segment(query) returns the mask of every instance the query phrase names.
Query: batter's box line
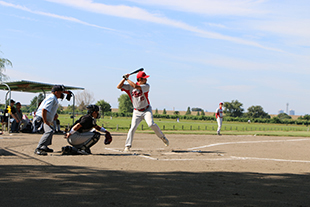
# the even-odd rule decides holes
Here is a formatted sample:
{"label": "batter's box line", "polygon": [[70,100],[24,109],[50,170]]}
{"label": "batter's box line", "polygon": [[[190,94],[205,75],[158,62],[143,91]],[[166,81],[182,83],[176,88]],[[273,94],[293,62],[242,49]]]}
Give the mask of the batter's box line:
{"label": "batter's box line", "polygon": [[149,155],[145,155],[137,153],[131,152],[124,152],[118,149],[110,148],[104,148],[107,150],[115,152],[121,152],[125,154],[123,155],[128,155],[135,156],[151,160],[164,161],[223,161],[232,160],[236,160],[236,158],[215,158],[211,159],[209,158],[205,159],[189,158],[183,158],[175,159],[177,158],[168,159],[164,159],[153,157]]}
{"label": "batter's box line", "polygon": [[306,160],[290,160],[282,159],[268,158],[264,158],[248,157],[241,157],[231,156],[232,159],[239,160],[250,160],[269,161],[284,162],[299,163],[310,163],[310,161]]}
{"label": "batter's box line", "polygon": [[120,150],[111,148],[104,148],[107,150],[115,152],[121,152],[125,155],[135,156],[142,157],[148,159],[155,160],[159,160],[156,158],[154,158],[149,155],[145,155],[133,152],[124,152]]}
{"label": "batter's box line", "polygon": [[[203,159],[189,158],[169,159],[162,159],[143,155],[134,153],[126,152],[126,154],[130,154],[133,156],[135,156],[151,160],[166,161],[230,161],[235,160],[233,161],[240,160],[248,160],[267,161],[283,162],[300,163],[310,163],[310,161],[306,160],[289,160],[283,159],[265,158],[247,157],[243,157],[231,156],[228,158],[207,158]],[[123,152],[123,151],[116,149],[110,148],[106,148],[104,149],[116,152]]]}
{"label": "batter's box line", "polygon": [[281,140],[269,140],[253,141],[246,141],[234,142],[218,143],[208,145],[200,146],[186,149],[189,150],[195,150],[205,148],[216,146],[224,145],[235,144],[241,144],[258,143],[271,143],[282,142],[286,142],[303,141],[310,141],[310,138],[305,138],[301,139],[297,139]]}

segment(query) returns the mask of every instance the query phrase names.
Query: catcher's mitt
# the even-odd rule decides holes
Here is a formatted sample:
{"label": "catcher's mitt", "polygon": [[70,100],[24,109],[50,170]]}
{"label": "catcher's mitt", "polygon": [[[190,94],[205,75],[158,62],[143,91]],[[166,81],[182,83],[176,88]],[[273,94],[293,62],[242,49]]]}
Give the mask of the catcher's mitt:
{"label": "catcher's mitt", "polygon": [[105,145],[107,145],[111,143],[112,141],[112,137],[110,133],[108,132],[106,132],[105,137],[105,142],[104,140]]}

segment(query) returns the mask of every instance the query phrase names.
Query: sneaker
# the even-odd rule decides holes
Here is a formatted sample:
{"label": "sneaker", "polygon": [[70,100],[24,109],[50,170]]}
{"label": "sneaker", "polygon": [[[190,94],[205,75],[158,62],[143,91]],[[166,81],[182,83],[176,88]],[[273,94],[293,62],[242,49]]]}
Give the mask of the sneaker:
{"label": "sneaker", "polygon": [[217,132],[217,135],[221,136],[220,132]]}
{"label": "sneaker", "polygon": [[53,152],[53,149],[51,149],[47,147],[41,147],[40,149],[46,152]]}
{"label": "sneaker", "polygon": [[130,146],[126,146],[123,151],[125,152],[129,152],[131,147]]}
{"label": "sneaker", "polygon": [[36,148],[34,153],[38,155],[47,155],[47,152],[46,152],[41,149]]}
{"label": "sneaker", "polygon": [[165,146],[169,146],[169,141],[165,136],[160,139],[164,142]]}

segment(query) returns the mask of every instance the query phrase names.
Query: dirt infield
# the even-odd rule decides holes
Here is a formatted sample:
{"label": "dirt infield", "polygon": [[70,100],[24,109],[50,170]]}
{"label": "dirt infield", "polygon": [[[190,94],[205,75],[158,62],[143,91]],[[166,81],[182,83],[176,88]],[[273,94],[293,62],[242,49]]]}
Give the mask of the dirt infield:
{"label": "dirt infield", "polygon": [[114,139],[111,145],[105,145],[101,139],[92,149],[92,155],[82,156],[61,156],[60,151],[61,147],[67,145],[62,135],[54,135],[52,148],[56,151],[46,156],[38,156],[33,153],[41,136],[37,134],[8,134],[0,135],[0,160],[1,206],[76,206],[224,206],[292,206],[301,207],[310,206],[310,154],[309,150],[310,138],[288,137],[230,136],[190,135],[169,135],[170,146],[166,147],[154,134],[136,134],[131,153],[122,152],[127,134],[112,133]]}

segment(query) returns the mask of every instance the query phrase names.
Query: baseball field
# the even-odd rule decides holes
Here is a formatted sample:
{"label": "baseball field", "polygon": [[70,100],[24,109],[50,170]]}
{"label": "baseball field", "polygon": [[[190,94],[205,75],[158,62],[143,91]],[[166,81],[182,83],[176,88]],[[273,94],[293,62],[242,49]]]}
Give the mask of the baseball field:
{"label": "baseball field", "polygon": [[0,187],[1,206],[60,206],[68,207],[85,206],[237,206],[250,207],[263,206],[279,206],[303,207],[310,206],[310,150],[310,137],[303,137],[236,135],[225,135],[221,136],[201,134],[166,134],[170,142],[170,147],[165,147],[161,140],[153,134],[137,132],[135,136],[131,153],[122,153],[127,133],[112,131],[113,141],[110,145],[104,145],[103,138],[92,148],[92,155],[63,156],[60,152],[61,147],[67,145],[61,134],[54,135],[52,147],[55,151],[45,156],[38,156],[33,153],[42,134],[26,134],[20,133],[0,135]]}

